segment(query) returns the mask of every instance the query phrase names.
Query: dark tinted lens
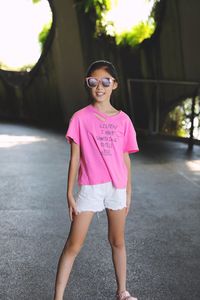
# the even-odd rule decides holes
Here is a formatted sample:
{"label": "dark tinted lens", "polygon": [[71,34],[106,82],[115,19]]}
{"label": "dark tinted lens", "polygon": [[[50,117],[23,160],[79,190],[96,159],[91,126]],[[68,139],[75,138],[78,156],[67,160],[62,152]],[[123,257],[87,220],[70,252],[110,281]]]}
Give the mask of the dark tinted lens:
{"label": "dark tinted lens", "polygon": [[105,87],[109,87],[111,82],[110,78],[102,78],[102,85]]}
{"label": "dark tinted lens", "polygon": [[91,87],[96,87],[98,83],[97,79],[93,78],[89,78],[88,81],[88,86]]}

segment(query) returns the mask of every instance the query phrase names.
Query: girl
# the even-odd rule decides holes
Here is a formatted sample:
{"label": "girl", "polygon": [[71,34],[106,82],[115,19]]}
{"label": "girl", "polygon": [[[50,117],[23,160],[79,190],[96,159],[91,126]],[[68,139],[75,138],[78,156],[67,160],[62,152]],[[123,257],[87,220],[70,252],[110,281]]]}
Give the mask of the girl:
{"label": "girl", "polygon": [[[103,60],[92,62],[89,68],[85,80],[86,86],[90,93],[92,103],[75,112],[71,118],[66,135],[67,140],[71,146],[71,154],[68,172],[67,198],[71,227],[67,240],[59,260],[56,278],[54,300],[63,300],[64,291],[67,284],[74,261],[84,243],[89,226],[95,213],[106,209],[108,221],[108,237],[111,248],[117,286],[116,299],[121,300],[138,300],[126,290],[126,252],[124,235],[126,218],[131,204],[131,162],[129,157],[129,153],[139,151],[136,138],[136,133],[130,118],[124,111],[115,109],[111,104],[110,100],[112,92],[118,87],[118,81],[116,71],[112,63]],[[78,184],[79,188],[76,198],[73,194],[75,180],[78,172]]]}

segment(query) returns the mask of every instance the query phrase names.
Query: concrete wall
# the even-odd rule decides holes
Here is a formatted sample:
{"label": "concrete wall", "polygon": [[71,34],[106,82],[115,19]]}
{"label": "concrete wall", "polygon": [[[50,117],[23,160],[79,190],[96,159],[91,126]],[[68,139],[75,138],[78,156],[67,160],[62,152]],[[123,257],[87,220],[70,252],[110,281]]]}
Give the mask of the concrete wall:
{"label": "concrete wall", "polygon": [[19,80],[19,87],[7,84],[6,80],[0,79],[0,116],[9,117],[30,119],[36,122],[47,124],[59,125],[66,124],[73,111],[81,107],[86,96],[83,84],[84,69],[83,64],[83,58],[77,19],[76,11],[72,0],[56,0],[51,3],[54,14],[54,27],[51,33],[53,35],[51,45],[49,45],[47,53],[41,59],[38,66],[26,76],[29,77],[25,85]]}
{"label": "concrete wall", "polygon": [[66,119],[71,115],[74,110],[83,105],[85,97],[85,92],[83,82],[84,72],[85,74],[84,66],[82,50],[79,31],[76,12],[75,7],[72,0],[64,1],[66,0],[55,0],[54,3],[56,19],[56,25],[55,38],[54,42],[52,46],[52,58],[54,62],[54,66],[59,89],[61,105],[63,110],[64,114],[66,114]]}
{"label": "concrete wall", "polygon": [[161,85],[158,100],[155,85],[145,85],[135,84],[132,88],[133,98],[129,100],[127,90],[127,78],[167,79],[172,80],[199,81],[200,75],[200,62],[199,58],[200,48],[200,42],[198,30],[200,26],[200,20],[199,16],[200,6],[200,0],[160,0],[160,17],[157,30],[151,38],[143,42],[139,47],[132,49],[128,47],[116,47],[110,39],[94,39],[92,24],[83,11],[77,11],[73,0],[55,0],[51,2],[55,17],[54,28],[52,32],[52,42],[48,50],[41,60],[39,66],[30,75],[27,81],[19,87],[9,86],[5,81],[0,79],[0,115],[28,118],[37,122],[62,126],[66,126],[69,119],[73,112],[87,103],[87,96],[84,89],[83,80],[86,68],[91,61],[104,58],[112,61],[117,67],[120,76],[120,88],[116,94],[113,104],[127,112],[135,122],[136,127],[151,130],[155,127],[156,117],[161,126],[168,111],[172,106],[176,105],[178,101],[194,94],[194,87],[169,85]]}
{"label": "concrete wall", "polygon": [[[161,18],[157,29],[155,33],[149,40],[145,40],[136,51],[129,50],[129,55],[122,58],[126,65],[128,60],[132,61],[131,65],[127,69],[127,76],[134,78],[180,81],[199,82],[200,76],[200,61],[199,57],[200,49],[199,29],[200,25],[200,20],[199,16],[200,8],[200,1],[196,0],[186,1],[188,0],[160,0],[161,10]],[[159,122],[158,127],[161,128],[167,113],[172,108],[187,97],[192,97],[197,88],[197,86],[165,84],[160,85],[159,92],[156,90],[156,86],[152,84],[135,83],[132,87],[133,101],[134,112],[137,126],[150,131],[155,130],[155,120],[158,116]],[[157,93],[160,94],[157,100]]]}

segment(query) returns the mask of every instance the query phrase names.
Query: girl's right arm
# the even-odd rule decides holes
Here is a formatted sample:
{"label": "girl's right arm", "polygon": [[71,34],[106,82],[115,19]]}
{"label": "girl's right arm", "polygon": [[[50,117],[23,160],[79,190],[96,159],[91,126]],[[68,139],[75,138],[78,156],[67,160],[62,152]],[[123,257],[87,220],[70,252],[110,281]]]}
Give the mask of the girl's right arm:
{"label": "girl's right arm", "polygon": [[79,167],[80,161],[80,146],[73,141],[71,143],[71,150],[69,166],[68,173],[67,193],[67,198],[68,206],[69,210],[70,220],[73,221],[73,214],[77,214],[76,205],[76,203],[73,194],[74,185],[75,183]]}

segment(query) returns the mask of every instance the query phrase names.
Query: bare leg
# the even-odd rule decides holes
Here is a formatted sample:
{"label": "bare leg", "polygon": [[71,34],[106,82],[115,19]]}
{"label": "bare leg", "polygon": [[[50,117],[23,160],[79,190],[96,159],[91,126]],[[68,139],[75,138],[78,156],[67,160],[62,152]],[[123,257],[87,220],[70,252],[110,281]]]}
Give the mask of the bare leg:
{"label": "bare leg", "polygon": [[126,252],[124,236],[125,225],[126,217],[125,212],[126,208],[124,208],[120,210],[116,210],[106,209],[108,220],[108,238],[111,246],[112,252],[112,258],[114,266],[117,285],[117,292],[120,292],[126,290]]}
{"label": "bare leg", "polygon": [[65,245],[59,259],[57,272],[56,276],[55,289],[54,300],[63,300],[64,293],[68,280],[74,261],[79,252],[80,251],[86,237],[90,223],[91,223],[94,213],[95,212],[82,212],[75,216],[73,221],[71,222],[71,226],[69,234]]}

